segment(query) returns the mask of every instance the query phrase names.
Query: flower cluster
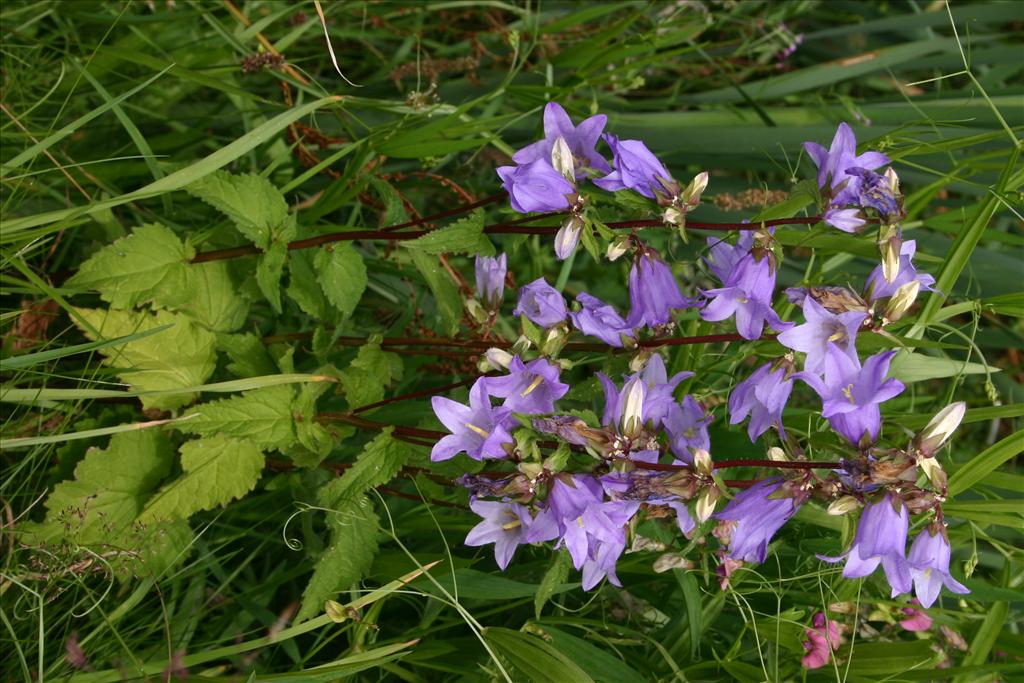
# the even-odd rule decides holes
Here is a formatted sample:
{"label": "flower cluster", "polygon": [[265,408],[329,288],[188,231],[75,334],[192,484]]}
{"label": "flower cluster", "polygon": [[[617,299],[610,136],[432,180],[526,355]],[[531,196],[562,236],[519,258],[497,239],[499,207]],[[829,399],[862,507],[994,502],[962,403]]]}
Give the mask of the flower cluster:
{"label": "flower cluster", "polygon": [[[544,138],[513,155],[514,165],[497,169],[515,212],[561,212],[568,216],[555,237],[556,256],[566,259],[582,237],[606,240],[608,261],[633,252],[626,283],[629,309],[624,312],[587,291],[577,291],[572,303],[543,277],[519,287],[513,312],[523,328],[510,353],[494,348],[485,354],[487,367],[503,372],[479,378],[469,391],[468,404],[433,397],[434,412],[449,432],[432,448],[432,460],[447,460],[462,452],[476,460],[501,461],[494,471],[458,479],[470,492],[472,510],[482,518],[466,539],[468,546],[494,545],[497,564],[504,569],[520,546],[550,542],[568,552],[588,591],[604,579],[621,586],[616,563],[627,550],[658,545],[638,532],[639,521],[669,518],[686,537],[713,535],[723,588],[743,565],[764,562],[775,534],[810,500],[828,503],[831,515],[862,510],[853,545],[839,557],[821,557],[826,562],[844,562],[843,577],[864,578],[881,566],[894,596],[914,591],[921,606],[931,607],[943,586],[954,593],[967,592],[950,574],[950,549],[941,510],[945,479],[934,455],[963,418],[962,403],[943,410],[907,447],[884,447],[882,405],[903,393],[905,384],[891,375],[896,350],[861,356],[857,341],[906,315],[920,290],[931,290],[936,280],[914,267],[915,241],[901,241],[902,207],[894,172],[874,173],[890,160],[875,150],[857,155],[852,129],[841,124],[829,150],[810,142],[804,146],[818,168],[824,222],[853,233],[874,219],[882,226],[882,259],[859,292],[846,287],[791,287],[777,304],[776,278],[782,256],[771,227],[749,224],[735,238],[709,237],[702,265],[721,286],[703,289],[693,280],[688,297],[671,265],[635,231],[624,237],[603,236],[584,183],[607,192],[630,192],[646,200],[667,227],[680,228],[709,182],[703,173],[684,188],[642,142],[603,134],[607,118],[597,114],[576,125],[557,103],[544,109]],[[734,383],[728,397],[700,388],[708,378],[671,366],[659,350],[687,308],[694,323],[735,322],[734,341],[760,342],[743,350],[774,356]],[[596,372],[570,387],[561,375],[584,367],[561,355],[574,331],[630,355],[627,373]],[[744,424],[751,443],[778,439],[765,461],[712,459],[712,409],[724,403],[730,425]],[[783,425],[787,404],[793,395],[819,407],[820,427],[835,434],[815,447],[838,456],[832,463],[809,462],[796,434]],[[508,262],[504,256],[476,259],[477,305],[500,315]],[[842,635],[823,617],[806,631],[807,668],[823,666]],[[729,495],[721,470],[742,465],[779,469]],[[906,553],[911,515],[934,515]],[[783,304],[800,312],[798,320],[783,320]],[[602,139],[610,147],[611,163],[596,148]],[[928,480],[918,486],[918,471]]]}

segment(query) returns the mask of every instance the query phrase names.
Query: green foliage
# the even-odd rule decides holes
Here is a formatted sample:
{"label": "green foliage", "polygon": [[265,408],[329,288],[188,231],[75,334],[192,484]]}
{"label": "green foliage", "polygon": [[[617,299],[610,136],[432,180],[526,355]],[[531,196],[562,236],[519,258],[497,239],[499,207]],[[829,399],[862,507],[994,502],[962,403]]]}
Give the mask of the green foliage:
{"label": "green foliage", "polygon": [[494,256],[495,247],[483,233],[485,221],[483,212],[478,210],[465,217],[449,225],[412,240],[402,243],[406,248],[432,255],[448,253],[474,255],[478,253],[485,256]]}
{"label": "green foliage", "polygon": [[261,475],[264,462],[263,454],[252,440],[219,435],[185,442],[180,448],[182,475],[163,488],[153,496],[140,516],[140,521],[147,522],[168,519],[186,519],[196,512],[213,509],[243,496],[254,488]]}
{"label": "green foliage", "polygon": [[488,643],[494,647],[501,656],[509,661],[513,667],[529,680],[538,683],[592,683],[593,679],[567,656],[551,645],[539,638],[505,628],[491,627],[484,630],[483,634]]}
{"label": "green foliage", "polygon": [[340,380],[348,403],[353,408],[361,407],[381,400],[387,387],[394,381],[401,379],[403,372],[401,357],[393,353],[381,351],[379,339],[371,339],[361,347],[356,357],[345,370],[340,373]]}
{"label": "green foliage", "polygon": [[215,208],[230,219],[241,234],[262,250],[268,251],[273,243],[286,242],[295,235],[294,221],[289,216],[288,207],[283,195],[264,177],[253,174],[232,175],[224,171],[215,171],[187,187],[188,192]]}
{"label": "green foliage", "polygon": [[342,319],[350,317],[358,304],[367,285],[367,272],[361,256],[349,243],[338,243],[324,248],[317,252],[314,264],[318,274],[317,278],[327,300],[340,312]]}
{"label": "green foliage", "polygon": [[277,385],[243,393],[241,396],[197,405],[192,408],[196,416],[180,424],[183,431],[205,437],[220,435],[247,440],[262,449],[285,449],[296,442],[294,410],[295,390],[289,385]]}
{"label": "green foliage", "polygon": [[319,494],[322,504],[332,507],[361,497],[371,489],[387,483],[398,474],[408,458],[410,447],[392,438],[392,428],[389,427],[367,444],[353,465],[346,470],[340,477],[322,487]]}
{"label": "green foliage", "polygon": [[140,226],[127,236],[102,249],[83,263],[79,269],[67,282],[67,287],[98,290],[102,298],[116,308],[129,308],[158,299],[173,297],[186,288],[188,262],[195,254],[191,245],[182,242],[170,229],[158,224]]}
{"label": "green foliage", "polygon": [[259,257],[256,268],[256,280],[261,291],[276,313],[281,313],[282,309],[281,305],[280,282],[288,254],[286,245],[282,243],[275,243]]}
{"label": "green foliage", "polygon": [[[212,375],[215,364],[215,336],[183,315],[162,311],[153,313],[95,309],[76,309],[77,316],[90,327],[81,326],[84,334],[91,339],[119,337],[169,325],[163,332],[131,341],[112,349],[105,355],[104,363],[118,369],[118,376],[135,391],[149,391],[200,386]],[[158,396],[141,396],[143,407],[167,410],[173,410],[191,402],[195,393]]]}
{"label": "green foliage", "polygon": [[413,263],[424,279],[434,298],[437,313],[440,318],[442,327],[445,333],[451,335],[457,330],[462,313],[462,301],[457,287],[451,280],[437,259],[415,250],[412,255]]}

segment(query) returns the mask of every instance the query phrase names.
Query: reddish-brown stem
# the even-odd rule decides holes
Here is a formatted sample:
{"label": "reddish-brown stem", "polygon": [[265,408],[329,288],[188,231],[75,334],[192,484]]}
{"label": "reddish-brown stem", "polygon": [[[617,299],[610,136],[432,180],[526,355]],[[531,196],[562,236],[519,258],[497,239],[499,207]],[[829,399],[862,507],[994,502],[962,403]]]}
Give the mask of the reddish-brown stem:
{"label": "reddish-brown stem", "polygon": [[407,400],[431,396],[453,389],[468,385],[474,383],[479,377],[475,376],[467,379],[441,386],[416,391],[392,397],[356,408],[351,411],[352,414],[356,414],[377,408],[386,405]]}
{"label": "reddish-brown stem", "polygon": [[[512,347],[514,342],[503,340],[470,340],[446,338],[388,337],[381,341],[382,348],[405,347],[450,347],[473,350],[486,350],[494,347],[506,349]],[[640,341],[638,345],[645,348],[651,348],[721,342],[744,341],[743,337],[736,333],[724,333],[704,335],[662,338]],[[564,348],[568,350],[589,351],[601,351],[605,350],[624,351],[624,349],[614,349],[606,344],[597,342],[568,342]],[[368,342],[366,337],[340,337],[336,343],[343,346],[360,346]],[[309,333],[298,333],[294,335],[278,335],[264,340],[273,342],[301,338]],[[759,341],[773,340],[775,335],[760,336]]]}

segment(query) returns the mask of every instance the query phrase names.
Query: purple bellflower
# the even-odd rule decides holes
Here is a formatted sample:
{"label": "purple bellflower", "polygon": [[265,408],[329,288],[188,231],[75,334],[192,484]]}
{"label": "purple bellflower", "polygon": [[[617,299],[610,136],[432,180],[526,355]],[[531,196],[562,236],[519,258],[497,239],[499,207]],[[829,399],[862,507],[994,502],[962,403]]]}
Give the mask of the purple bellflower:
{"label": "purple bellflower", "polygon": [[855,166],[845,170],[847,174],[860,180],[857,196],[854,203],[861,207],[874,209],[883,224],[890,225],[898,222],[905,216],[897,187],[886,177],[865,168]]}
{"label": "purple bellflower", "polygon": [[829,344],[833,345],[852,359],[856,359],[857,355],[855,344],[856,333],[868,314],[858,311],[851,311],[834,315],[809,296],[804,298],[803,307],[805,323],[782,332],[778,337],[779,342],[789,348],[806,354],[804,370],[819,374],[823,371]]}
{"label": "purple bellflower", "polygon": [[542,277],[521,287],[516,307],[512,310],[514,316],[524,315],[533,322],[543,327],[550,327],[564,321],[567,316],[567,308],[562,294],[548,284],[545,279]]}
{"label": "purple bellflower", "polygon": [[564,527],[562,538],[573,560],[575,568],[583,570],[583,588],[588,591],[606,576],[613,585],[622,586],[615,572],[615,565],[625,548],[625,526],[637,511],[640,503],[636,501],[609,501],[600,503],[592,503],[574,520],[567,522]]}
{"label": "purple bellflower", "polygon": [[887,495],[880,501],[866,505],[860,519],[853,544],[847,553],[838,557],[818,557],[826,562],[838,562],[845,557],[846,561],[842,575],[847,578],[862,578],[872,574],[881,563],[892,592],[891,597],[910,591],[912,582],[909,564],[905,556],[905,550],[909,521],[908,509],[899,499]]}
{"label": "purple bellflower", "polygon": [[735,315],[737,330],[744,339],[755,339],[760,338],[765,322],[778,332],[788,329],[792,323],[783,322],[770,305],[775,285],[776,274],[770,258],[764,255],[759,259],[751,252],[738,259],[735,265],[728,273],[721,288],[707,290],[702,293],[711,299],[701,312],[701,316],[705,321],[719,322]]}
{"label": "purple bellflower", "polygon": [[668,442],[671,449],[676,458],[676,464],[693,462],[694,451],[698,449],[710,451],[710,440],[707,427],[711,420],[699,403],[690,395],[686,395],[682,401],[670,405],[662,422],[669,438]]}
{"label": "purple bellflower", "polygon": [[735,246],[718,237],[707,237],[709,252],[708,256],[703,259],[705,263],[722,284],[727,282],[741,260],[750,253],[753,246],[753,233],[749,231],[741,231]]}
{"label": "purple bellflower", "polygon": [[496,258],[477,255],[475,262],[476,288],[478,298],[489,308],[493,310],[499,306],[503,297],[505,279],[507,271],[507,255],[503,253]]}
{"label": "purple bellflower", "polygon": [[822,218],[823,222],[842,231],[849,233],[857,233],[867,222],[860,209],[856,208],[830,208],[823,214]]}
{"label": "purple bellflower", "polygon": [[589,117],[575,127],[566,112],[558,103],[550,102],[545,107],[543,115],[545,138],[516,152],[512,158],[516,164],[523,165],[539,160],[550,161],[554,144],[558,137],[563,138],[572,154],[577,179],[585,178],[587,169],[607,174],[611,169],[606,160],[595,149],[607,121],[607,116],[601,114]]}
{"label": "purple bellflower", "polygon": [[493,396],[506,399],[502,407],[518,413],[531,414],[546,414],[554,411],[554,402],[564,396],[569,390],[569,385],[559,381],[560,368],[542,357],[524,364],[518,355],[513,357],[508,368],[509,374],[498,377],[490,377],[485,380],[488,393]]}
{"label": "purple bellflower", "polygon": [[958,594],[966,594],[971,591],[955,580],[949,573],[950,547],[944,528],[937,524],[932,524],[920,532],[912,544],[909,555],[910,574],[913,580],[916,596],[923,607],[929,608],[937,598],[943,585],[952,592]]}
{"label": "purple bellflower", "polygon": [[431,401],[433,409],[438,418],[451,433],[437,441],[431,452],[431,461],[447,460],[462,452],[477,460],[488,458],[503,458],[507,455],[502,445],[514,442],[509,432],[511,410],[504,407],[493,408],[487,395],[486,378],[480,378],[473,385],[469,394],[470,406],[439,396],[433,397]]}
{"label": "purple bellflower", "polygon": [[778,429],[781,435],[785,435],[782,419],[782,414],[792,389],[793,382],[785,366],[773,369],[771,362],[761,366],[749,377],[734,388],[729,397],[728,404],[731,424],[740,424],[749,414],[748,436],[753,442],[774,424]]}
{"label": "purple bellflower", "polygon": [[868,278],[867,289],[868,301],[873,302],[879,299],[892,296],[898,288],[915,280],[919,281],[921,290],[928,291],[934,291],[935,278],[931,274],[918,272],[912,261],[916,251],[916,240],[907,240],[900,245],[899,271],[892,283],[886,281],[881,266],[877,266]]}
{"label": "purple bellflower", "polygon": [[781,479],[775,478],[762,481],[738,494],[723,510],[715,515],[716,519],[732,522],[729,537],[727,555],[735,560],[760,563],[765,561],[768,545],[774,535],[795,513],[800,504],[792,497],[772,497],[783,483]]}
{"label": "purple bellflower", "polygon": [[594,180],[595,185],[607,191],[613,192],[625,189],[631,189],[644,196],[653,199],[659,194],[665,195],[667,191],[665,184],[673,182],[671,175],[664,166],[640,140],[621,140],[610,134],[604,134],[604,138],[613,151],[615,170],[604,177]]}
{"label": "purple bellflower", "polygon": [[879,168],[889,163],[890,159],[882,153],[869,151],[857,156],[855,135],[849,125],[844,122],[839,125],[828,151],[815,142],[805,142],[803,146],[818,169],[818,184],[821,189],[832,196],[831,206],[835,208],[857,203],[860,190],[861,179],[857,176],[848,173],[848,169],[856,167],[871,170]]}
{"label": "purple bellflower", "polygon": [[576,300],[583,306],[579,312],[570,312],[569,315],[574,326],[585,335],[596,337],[610,346],[620,348],[624,345],[623,338],[634,338],[633,330],[611,304],[605,303],[596,297],[584,292],[577,295]]}
{"label": "purple bellflower", "polygon": [[640,257],[634,263],[630,272],[628,281],[631,309],[627,321],[628,327],[637,328],[646,325],[652,327],[670,322],[672,309],[692,307],[697,305],[697,300],[683,297],[671,269],[655,252],[645,249]]}
{"label": "purple bellflower", "polygon": [[520,213],[561,211],[570,207],[568,196],[576,194],[576,187],[554,168],[550,160],[540,159],[523,165],[498,167],[497,171],[504,188],[509,193],[512,209]]}
{"label": "purple bellflower", "polygon": [[881,427],[880,404],[900,394],[905,388],[901,382],[893,378],[886,379],[890,363],[897,350],[882,352],[868,358],[862,367],[856,357],[852,358],[832,343],[828,343],[828,349],[824,365],[824,381],[816,375],[806,372],[795,374],[817,392],[823,401],[822,416],[828,419],[833,429],[843,436],[855,447],[865,447],[872,444],[877,440]]}
{"label": "purple bellflower", "polygon": [[518,546],[523,543],[532,520],[528,509],[522,505],[506,502],[472,500],[470,504],[471,510],[484,519],[470,531],[465,540],[465,544],[471,546],[480,546],[493,543],[495,547],[495,559],[500,569],[506,569]]}

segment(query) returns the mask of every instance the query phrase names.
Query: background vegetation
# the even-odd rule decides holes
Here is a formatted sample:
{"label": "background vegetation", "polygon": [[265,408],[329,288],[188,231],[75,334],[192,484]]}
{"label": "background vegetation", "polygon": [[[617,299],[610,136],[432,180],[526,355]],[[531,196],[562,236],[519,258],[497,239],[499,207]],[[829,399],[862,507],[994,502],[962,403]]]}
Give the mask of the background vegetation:
{"label": "background vegetation", "polygon": [[[0,593],[3,680],[116,681],[138,679],[267,680],[546,681],[793,680],[1010,680],[1021,675],[1022,475],[1012,461],[1021,450],[1022,255],[1020,139],[1024,129],[1020,4],[1013,2],[612,2],[323,2],[337,72],[313,3],[163,0],[10,2],[2,6],[2,244],[3,558]],[[431,466],[414,430],[436,427],[426,395],[477,375],[474,349],[396,344],[394,338],[476,338],[480,331],[462,311],[478,241],[406,248],[374,238],[319,244],[322,234],[380,230],[488,198],[499,190],[494,168],[539,133],[540,109],[553,99],[578,117],[601,111],[619,136],[643,139],[681,179],[707,169],[712,179],[697,220],[740,220],[765,209],[782,217],[815,210],[793,186],[814,173],[799,143],[828,142],[840,120],[893,158],[907,196],[906,235],[918,240],[918,266],[935,274],[946,296],[929,295],[900,331],[928,361],[890,416],[908,433],[953,399],[971,407],[944,461],[956,484],[947,509],[956,570],[973,593],[936,604],[932,629],[912,634],[898,626],[905,603],[888,599],[879,579],[847,581],[813,557],[850,537],[851,524],[810,504],[783,530],[766,563],[720,590],[711,553],[657,527],[649,533],[687,557],[690,568],[655,574],[650,549],[624,555],[619,572],[625,587],[582,592],[561,557],[544,547],[523,548],[507,572],[498,573],[491,552],[461,544],[473,523],[463,489],[444,484],[465,462]],[[779,229],[786,252],[781,284],[860,282],[878,260],[874,245],[819,226]],[[581,253],[559,277],[548,237],[491,235],[520,284],[541,276],[622,304],[624,272]],[[748,356],[781,353],[768,342],[683,348],[670,356],[670,370],[698,369],[701,398],[720,404]],[[830,608],[856,635],[827,668],[808,673],[799,665],[810,615]],[[714,457],[765,457],[717,406],[712,434]],[[707,284],[694,264],[704,242],[663,236],[659,245],[692,286]],[[500,221],[515,217],[503,201],[487,203],[474,220]],[[795,429],[809,430],[809,413],[799,408],[786,412]],[[286,252],[287,241],[311,239],[317,248]],[[452,221],[442,215],[409,228],[435,228]],[[589,403],[594,387],[581,385],[572,398]],[[707,329],[695,317],[683,324],[688,335]],[[593,368],[606,359],[596,352],[578,361]],[[328,597],[346,606],[322,614]],[[516,338],[503,322],[493,334]]]}

